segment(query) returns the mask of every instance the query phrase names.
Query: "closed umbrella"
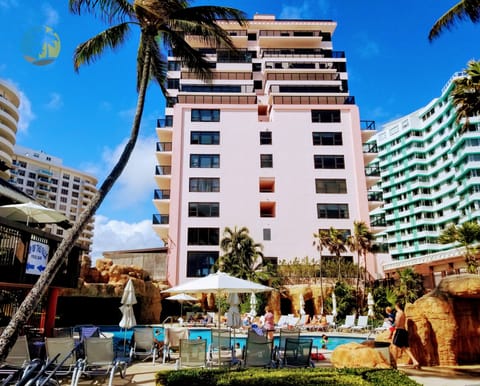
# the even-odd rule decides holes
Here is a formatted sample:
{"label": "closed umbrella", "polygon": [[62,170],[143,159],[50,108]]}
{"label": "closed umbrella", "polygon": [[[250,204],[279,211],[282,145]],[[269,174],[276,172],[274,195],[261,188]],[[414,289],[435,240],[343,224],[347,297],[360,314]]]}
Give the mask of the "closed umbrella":
{"label": "closed umbrella", "polygon": [[367,316],[372,317],[374,316],[374,309],[373,311],[374,304],[374,300],[371,292],[369,292],[367,296],[367,301],[368,311]]}
{"label": "closed umbrella", "polygon": [[300,311],[299,309],[300,315],[305,315],[305,311],[304,306],[305,308],[305,303],[304,299],[303,294],[301,294],[299,295],[299,299]]}
{"label": "closed umbrella", "polygon": [[230,306],[230,307],[227,314],[227,326],[228,326],[235,329],[235,328],[239,328],[241,325],[241,318],[238,305],[240,304],[240,300],[238,294],[236,293],[230,293],[228,296],[228,302]]}
{"label": "closed umbrella", "polygon": [[336,318],[337,314],[337,302],[335,293],[332,293],[332,315],[334,316],[334,320]]}
{"label": "closed umbrella", "polygon": [[249,315],[253,318],[255,317],[257,313],[256,310],[257,301],[255,293],[252,292],[250,298],[250,310]]}
{"label": "closed umbrella", "polygon": [[122,296],[120,309],[122,313],[122,318],[119,323],[120,327],[125,329],[124,336],[124,355],[126,350],[126,330],[136,326],[136,321],[133,309],[133,305],[137,303],[134,286],[132,279],[130,279],[125,286]]}

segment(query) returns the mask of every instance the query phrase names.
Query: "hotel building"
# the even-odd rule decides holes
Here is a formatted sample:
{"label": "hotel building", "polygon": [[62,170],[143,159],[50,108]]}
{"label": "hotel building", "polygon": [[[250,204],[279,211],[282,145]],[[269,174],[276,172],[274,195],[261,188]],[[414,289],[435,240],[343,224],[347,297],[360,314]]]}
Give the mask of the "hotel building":
{"label": "hotel building", "polygon": [[[34,198],[36,202],[65,214],[71,222],[75,222],[77,218],[90,201],[97,190],[96,186],[97,182],[96,178],[86,173],[64,166],[62,159],[41,152],[17,145],[14,147],[13,164],[10,182],[30,196]],[[77,241],[83,249],[90,250],[92,242],[94,226],[94,218],[92,217]],[[62,237],[65,231],[62,227],[55,224],[46,224],[44,230],[58,236]]]}
{"label": "hotel building", "polygon": [[382,209],[386,224],[383,241],[387,244],[393,261],[383,265],[384,272],[388,274],[415,265],[415,270],[431,278],[429,285],[433,287],[444,274],[464,271],[465,264],[461,249],[452,249],[452,245],[443,245],[438,243],[437,238],[449,224],[460,224],[472,220],[480,221],[480,117],[470,117],[468,127],[462,134],[461,127],[464,122],[456,123],[456,111],[449,98],[453,88],[453,80],[464,74],[456,72],[443,88],[440,96],[424,107],[408,115],[386,124],[374,138],[378,147],[378,160],[381,173],[381,185],[383,192],[384,205]]}
{"label": "hotel building", "polygon": [[211,63],[213,77],[211,81],[203,81],[171,55],[168,59],[168,96],[165,118],[158,121],[157,165],[155,176],[158,187],[154,196],[154,203],[158,212],[153,219],[153,227],[168,247],[168,281],[172,286],[191,278],[207,275],[221,252],[219,245],[225,227],[247,227],[252,238],[263,245],[265,257],[275,262],[297,258],[318,258],[319,253],[314,245],[313,234],[332,226],[351,234],[354,220],[363,221],[370,227],[369,211],[381,203],[377,200],[368,201],[368,190],[379,178],[378,168],[365,167],[375,158],[375,146],[364,145],[374,133],[373,123],[361,121],[354,98],[349,92],[345,52],[333,50],[332,37],[337,23],[329,20],[277,20],[271,15],[256,15],[243,27],[232,21],[218,21],[219,25],[228,31],[238,51],[211,48],[196,36],[187,36],[189,43],[204,54]]}
{"label": "hotel building", "polygon": [[16,135],[19,118],[19,112],[18,110],[20,102],[18,91],[10,84],[0,79],[0,179],[8,180],[10,176],[9,170],[12,166],[12,158],[14,151],[14,146],[16,139]]}

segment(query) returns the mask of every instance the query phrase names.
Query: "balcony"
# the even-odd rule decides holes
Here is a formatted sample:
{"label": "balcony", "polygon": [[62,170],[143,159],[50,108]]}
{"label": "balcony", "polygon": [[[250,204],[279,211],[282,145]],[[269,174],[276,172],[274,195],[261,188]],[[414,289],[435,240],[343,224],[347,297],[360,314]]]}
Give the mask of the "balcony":
{"label": "balcony", "polygon": [[385,227],[386,225],[386,221],[384,215],[373,215],[375,216],[370,216],[370,226],[373,227]]}
{"label": "balcony", "polygon": [[166,116],[165,118],[157,119],[157,127],[161,128],[168,127],[172,127],[173,125],[173,116]]}
{"label": "balcony", "polygon": [[153,214],[153,216],[152,223],[155,225],[168,225],[169,223],[169,215],[159,214]]}
{"label": "balcony", "polygon": [[171,166],[165,165],[157,165],[155,169],[155,175],[160,176],[167,176],[171,175]]}
{"label": "balcony", "polygon": [[172,150],[172,142],[157,142],[156,147],[156,151],[163,152],[171,152]]}
{"label": "balcony", "polygon": [[292,105],[296,104],[305,105],[317,105],[321,104],[334,105],[340,105],[355,104],[355,98],[352,96],[314,96],[300,95],[296,96],[282,95],[275,95],[271,98],[273,99],[273,104],[282,105]]}
{"label": "balcony", "polygon": [[365,168],[365,175],[368,177],[380,177],[380,167],[378,166],[371,166]]}
{"label": "balcony", "polygon": [[155,189],[154,192],[154,199],[159,200],[170,199],[170,189]]}

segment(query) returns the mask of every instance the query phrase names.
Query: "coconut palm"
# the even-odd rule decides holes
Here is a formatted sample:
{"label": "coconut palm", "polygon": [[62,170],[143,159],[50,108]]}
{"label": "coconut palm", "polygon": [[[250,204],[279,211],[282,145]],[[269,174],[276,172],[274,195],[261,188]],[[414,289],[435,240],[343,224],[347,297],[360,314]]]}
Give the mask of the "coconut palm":
{"label": "coconut palm", "polygon": [[266,263],[262,252],[263,246],[255,242],[249,233],[248,228],[244,227],[239,228],[235,227],[233,229],[226,227],[223,233],[223,237],[220,242],[220,247],[224,254],[220,256],[217,265],[220,270],[228,273],[236,277],[248,280],[256,281],[269,279],[266,275],[262,275],[262,271]]}
{"label": "coconut palm", "polygon": [[[364,295],[366,291],[367,269],[366,259],[367,255],[372,249],[373,235],[367,226],[365,222],[361,221],[354,221],[353,228],[353,234],[348,237],[346,241],[346,244],[349,250],[357,254],[357,281],[356,286],[357,300],[359,294],[360,272],[360,259],[363,255],[364,275]],[[363,302],[364,296],[361,296],[362,304],[360,304],[360,308],[364,307],[363,306]],[[357,312],[359,311],[358,302],[357,304]]]}
{"label": "coconut palm", "polygon": [[464,255],[467,266],[467,271],[470,273],[476,273],[478,265],[476,258],[476,249],[473,245],[480,241],[480,224],[475,221],[468,221],[459,226],[452,224],[445,228],[438,238],[438,242],[442,244],[459,243],[465,250]]}
{"label": "coconut palm", "polygon": [[396,289],[396,293],[397,297],[403,299],[404,304],[408,303],[412,303],[416,300],[423,295],[424,290],[423,283],[423,277],[421,274],[417,273],[411,268],[406,268],[398,272],[399,278],[399,284]]}
{"label": "coconut palm", "polygon": [[335,255],[337,259],[338,267],[338,281],[342,280],[341,279],[341,268],[342,258],[341,254],[347,251],[345,243],[346,243],[345,238],[342,232],[337,229],[331,226],[328,231],[328,239],[327,244],[328,244],[327,248],[329,252]]}
{"label": "coconut palm", "polygon": [[324,248],[328,248],[329,234],[328,230],[319,230],[318,234],[313,233],[314,240],[313,244],[319,252],[319,263],[320,269],[319,267],[320,288],[321,304],[322,310],[324,305],[323,288],[323,275],[322,264],[323,266],[322,252]]}
{"label": "coconut palm", "polygon": [[480,0],[461,0],[456,4],[452,7],[435,22],[429,33],[428,38],[431,41],[438,37],[445,29],[450,29],[455,26],[458,21],[462,21],[466,19],[470,19],[474,23],[480,22]]}
{"label": "coconut palm", "polygon": [[84,227],[100,205],[127,164],[136,143],[142,117],[147,86],[151,78],[155,79],[165,93],[163,85],[166,77],[166,63],[161,54],[163,49],[171,49],[174,55],[193,71],[204,78],[208,78],[210,71],[207,61],[184,40],[184,34],[193,34],[211,44],[235,49],[227,33],[216,24],[216,19],[233,19],[243,25],[245,18],[242,12],[232,8],[211,6],[190,7],[186,0],[136,0],[132,3],[126,0],[69,0],[69,10],[75,14],[90,14],[101,19],[110,25],[107,29],[77,47],[74,54],[74,67],[77,72],[80,66],[90,63],[99,58],[106,50],[119,48],[126,40],[131,29],[138,27],[140,31],[140,39],[137,54],[137,88],[138,94],[136,110],[129,138],[118,161],[99,189],[61,243],[42,274],[21,305],[0,337],[0,360],[3,360],[14,343],[20,327],[28,320],[81,233]]}
{"label": "coconut palm", "polygon": [[469,118],[471,117],[480,115],[480,61],[470,60],[465,71],[465,76],[454,79],[454,88],[451,94],[452,102],[456,109],[457,114],[456,121],[457,123],[461,123],[463,119],[463,123],[461,133],[468,129],[469,125]]}

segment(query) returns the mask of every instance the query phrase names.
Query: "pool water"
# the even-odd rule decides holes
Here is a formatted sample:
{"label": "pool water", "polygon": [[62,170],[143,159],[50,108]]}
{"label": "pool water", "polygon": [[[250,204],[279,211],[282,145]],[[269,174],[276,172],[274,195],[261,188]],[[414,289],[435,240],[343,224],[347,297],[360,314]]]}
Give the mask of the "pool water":
{"label": "pool water", "polygon": [[[132,339],[133,333],[133,329],[124,330],[119,328],[118,326],[101,326],[101,331],[113,333],[114,342],[117,347],[123,346],[125,339],[127,343]],[[359,343],[363,342],[366,338],[355,337],[333,336],[329,335],[328,343],[326,349],[331,350],[335,349],[337,346],[348,343],[354,342]],[[212,333],[214,334],[214,330],[202,328],[190,328],[189,333],[190,339],[206,339],[208,348],[210,346]],[[309,338],[313,339],[313,347],[321,348],[322,344],[321,340],[321,336],[304,334],[302,334],[301,338]],[[245,335],[235,336],[232,333],[232,345],[238,342],[241,348],[244,348],[246,341]],[[153,327],[155,338],[160,341],[164,341],[163,327]],[[277,335],[274,339],[274,346],[278,346],[279,342],[279,338]],[[140,328],[143,326],[138,326],[135,328]]]}

